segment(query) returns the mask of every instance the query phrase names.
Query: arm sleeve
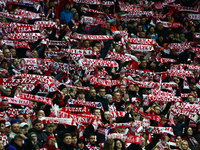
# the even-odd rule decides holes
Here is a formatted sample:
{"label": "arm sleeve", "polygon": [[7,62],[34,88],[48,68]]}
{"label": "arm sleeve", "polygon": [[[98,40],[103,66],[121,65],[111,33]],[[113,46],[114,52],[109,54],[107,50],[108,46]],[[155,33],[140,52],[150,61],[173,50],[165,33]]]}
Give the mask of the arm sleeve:
{"label": "arm sleeve", "polygon": [[34,91],[32,91],[27,94],[31,94],[36,95],[39,90],[40,90],[41,86],[39,83],[33,90]]}
{"label": "arm sleeve", "polygon": [[110,40],[104,45],[106,46],[102,49],[101,49],[100,53],[100,57],[102,57],[104,59],[106,56],[110,48],[110,46],[112,42],[112,40]]}
{"label": "arm sleeve", "polygon": [[145,146],[146,150],[152,150],[155,145],[156,145],[160,138],[160,135],[154,135],[154,137],[151,142],[152,143],[149,143],[146,147]]}
{"label": "arm sleeve", "polygon": [[166,115],[167,114],[169,109],[170,109],[171,103],[170,101],[169,104],[168,102],[165,108],[161,113],[161,114]]}

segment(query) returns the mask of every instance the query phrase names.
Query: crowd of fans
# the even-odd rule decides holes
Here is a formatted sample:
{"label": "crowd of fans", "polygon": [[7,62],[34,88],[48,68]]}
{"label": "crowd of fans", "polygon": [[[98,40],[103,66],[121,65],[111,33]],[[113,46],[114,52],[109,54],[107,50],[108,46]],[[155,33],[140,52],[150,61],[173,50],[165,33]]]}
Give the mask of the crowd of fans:
{"label": "crowd of fans", "polygon": [[111,1],[89,0],[73,0],[69,1],[63,0],[0,0],[0,39],[1,43],[0,58],[0,141],[0,150],[60,150],[164,150],[200,150],[200,117],[199,94],[200,84],[199,80],[200,22],[200,2],[196,0],[119,0]]}

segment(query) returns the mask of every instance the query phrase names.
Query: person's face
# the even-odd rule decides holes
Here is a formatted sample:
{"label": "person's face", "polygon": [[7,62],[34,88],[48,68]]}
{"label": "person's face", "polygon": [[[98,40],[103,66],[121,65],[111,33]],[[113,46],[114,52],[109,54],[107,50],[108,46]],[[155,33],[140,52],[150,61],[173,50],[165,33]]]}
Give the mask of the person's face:
{"label": "person's face", "polygon": [[139,25],[137,28],[138,33],[139,32],[142,32],[143,28],[142,30],[142,26]]}
{"label": "person's face", "polygon": [[64,143],[68,145],[70,145],[72,142],[72,137],[70,136],[66,136],[63,140]]}
{"label": "person's face", "polygon": [[11,54],[9,49],[5,49],[4,51],[4,55],[6,58],[10,58]]}
{"label": "person's face", "polygon": [[70,4],[66,4],[65,9],[65,10],[69,10],[70,8]]}
{"label": "person's face", "polygon": [[74,18],[76,20],[78,20],[79,16],[79,14],[77,13],[75,13]]}
{"label": "person's face", "polygon": [[187,132],[188,136],[192,136],[193,132],[192,128],[188,128]]}
{"label": "person's face", "polygon": [[155,31],[154,27],[151,27],[150,30],[151,33],[154,33]]}
{"label": "person's face", "polygon": [[179,118],[179,119],[181,122],[185,121],[185,116],[184,115],[180,115]]}
{"label": "person's face", "polygon": [[177,85],[180,81],[177,77],[173,77],[173,82],[177,83]]}
{"label": "person's face", "polygon": [[78,143],[78,147],[81,149],[85,148],[84,147],[84,143],[82,142],[80,143]]}
{"label": "person's face", "polygon": [[195,32],[195,27],[193,25],[190,30],[191,32]]}
{"label": "person's face", "polygon": [[140,60],[140,54],[138,53],[137,52],[134,56],[139,60]]}
{"label": "person's face", "polygon": [[55,145],[52,143],[56,143],[56,142],[55,138],[50,138],[48,142],[48,145]]}
{"label": "person's face", "polygon": [[67,88],[64,88],[60,91],[63,92],[65,94],[67,94]]}
{"label": "person's face", "polygon": [[106,14],[109,14],[110,12],[108,8],[106,8],[105,11]]}
{"label": "person's face", "polygon": [[90,136],[89,141],[91,144],[92,145],[96,144],[95,143],[95,136]]}
{"label": "person's face", "polygon": [[39,110],[37,116],[39,118],[45,117],[45,114],[43,110]]}
{"label": "person's face", "polygon": [[177,124],[178,123],[178,119],[176,118],[173,119],[175,124]]}
{"label": "person's face", "polygon": [[22,147],[23,143],[23,139],[21,138],[19,138],[13,141],[19,146]]}
{"label": "person's face", "polygon": [[15,94],[13,95],[17,95],[17,93],[22,93],[22,92],[21,88],[17,88],[15,91]]}
{"label": "person's face", "polygon": [[41,123],[36,123],[34,126],[35,129],[39,131],[43,128],[41,128]]}
{"label": "person's face", "polygon": [[0,53],[0,60],[1,62],[4,58],[4,54],[2,53]]}
{"label": "person's face", "polygon": [[142,61],[141,63],[141,67],[145,69],[147,65],[147,62],[146,61]]}
{"label": "person's face", "polygon": [[185,36],[181,36],[180,40],[185,42]]}
{"label": "person's face", "polygon": [[158,23],[157,26],[158,31],[159,30],[163,30],[163,24],[162,23]]}
{"label": "person's face", "polygon": [[188,102],[190,103],[194,103],[194,97],[190,95],[189,97],[188,95]]}
{"label": "person's face", "polygon": [[3,101],[1,104],[1,109],[3,110],[7,110],[9,107],[9,105],[8,101]]}
{"label": "person's face", "polygon": [[129,91],[135,91],[135,88],[133,84],[130,84],[128,88]]}
{"label": "person's face", "polygon": [[79,95],[78,93],[78,97],[81,99],[85,99],[85,94],[84,93],[80,93]]}
{"label": "person's face", "polygon": [[164,39],[163,36],[159,36],[158,39],[161,43]]}
{"label": "person's face", "polygon": [[6,124],[2,123],[0,125],[0,132],[4,133],[5,131],[5,125]]}
{"label": "person's face", "polygon": [[18,59],[14,59],[13,64],[15,66],[19,65],[19,60]]}
{"label": "person's face", "polygon": [[82,26],[82,30],[85,31],[86,31],[86,26]]}
{"label": "person's face", "polygon": [[171,50],[171,55],[176,56],[176,50]]}
{"label": "person's face", "polygon": [[[139,91],[139,86],[137,85],[135,85],[135,90],[137,94]],[[136,81],[137,81],[137,80],[136,79]]]}
{"label": "person's face", "polygon": [[4,144],[2,140],[0,142],[0,150],[4,150]]}
{"label": "person's face", "polygon": [[182,150],[187,150],[188,148],[188,143],[186,142],[184,142],[181,144]]}
{"label": "person's face", "polygon": [[77,144],[77,138],[78,137],[74,136],[72,138],[72,144],[75,145]]}
{"label": "person's face", "polygon": [[94,115],[100,117],[101,115],[101,111],[99,109],[95,109],[93,116]]}
{"label": "person's face", "polygon": [[160,109],[159,107],[155,107],[154,112],[158,115],[159,115],[161,110]]}
{"label": "person's face", "polygon": [[87,48],[89,48],[90,44],[90,42],[89,41],[85,41],[84,43],[84,47]]}
{"label": "person's face", "polygon": [[174,38],[174,34],[173,33],[168,36],[169,39],[173,39]]}
{"label": "person's face", "polygon": [[19,124],[18,123],[14,123],[13,125],[12,123],[12,132],[17,133],[19,132]]}
{"label": "person's face", "polygon": [[117,149],[121,149],[122,148],[122,144],[121,141],[117,140],[119,141],[116,141],[116,147]]}
{"label": "person's face", "polygon": [[53,129],[54,125],[52,124],[47,124],[45,130],[46,128],[46,131],[51,134],[52,134],[54,130]]}
{"label": "person's face", "polygon": [[25,120],[24,116],[22,115],[18,115],[18,120],[19,118],[20,122],[24,122]]}
{"label": "person's face", "polygon": [[106,93],[106,90],[104,89],[100,89],[99,91],[99,95],[102,97],[104,97]]}
{"label": "person's face", "polygon": [[123,93],[125,92],[126,87],[123,85],[121,85],[120,88],[120,92]]}
{"label": "person's face", "polygon": [[79,80],[79,82],[74,85],[81,87],[82,87],[82,84]]}
{"label": "person's face", "polygon": [[112,97],[109,97],[108,100],[109,103],[112,103],[113,100]]}
{"label": "person's face", "polygon": [[32,56],[37,58],[38,56],[38,54],[36,50],[33,50],[32,52]]}
{"label": "person's face", "polygon": [[180,143],[182,140],[181,136],[177,136],[176,139],[176,141],[177,139]]}
{"label": "person's face", "polygon": [[96,90],[92,89],[94,90],[90,90],[89,95],[91,97],[96,97]]}
{"label": "person's face", "polygon": [[104,115],[105,120],[107,120],[107,122],[110,118],[109,112],[107,110],[106,112],[105,110]]}
{"label": "person's face", "polygon": [[106,25],[107,25],[107,29],[110,29],[111,27],[110,23],[107,22]]}
{"label": "person's face", "polygon": [[1,67],[4,69],[7,69],[8,68],[8,64],[4,61],[1,63]]}
{"label": "person's face", "polygon": [[14,49],[10,49],[10,51],[12,55],[12,57],[16,57],[16,50]]}
{"label": "person's face", "polygon": [[145,138],[142,137],[141,142],[141,147],[144,147],[145,145]]}
{"label": "person's face", "polygon": [[10,125],[9,127],[5,127],[5,129],[4,129],[6,134],[9,134],[11,130]]}
{"label": "person's face", "polygon": [[114,98],[116,100],[120,100],[121,96],[120,98],[120,93],[115,93]]}
{"label": "person's face", "polygon": [[142,23],[140,24],[145,24],[146,22],[146,18],[141,18],[140,22]]}

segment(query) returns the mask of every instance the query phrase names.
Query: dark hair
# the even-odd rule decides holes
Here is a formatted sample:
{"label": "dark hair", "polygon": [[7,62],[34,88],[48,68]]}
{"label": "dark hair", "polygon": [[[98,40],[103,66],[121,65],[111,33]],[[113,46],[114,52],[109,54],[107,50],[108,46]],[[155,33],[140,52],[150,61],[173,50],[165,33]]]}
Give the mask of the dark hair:
{"label": "dark hair", "polygon": [[41,121],[37,119],[33,121],[32,124],[34,127],[36,123],[41,123]]}
{"label": "dark hair", "polygon": [[72,132],[70,133],[72,137],[76,136],[78,135],[74,132]]}
{"label": "dark hair", "polygon": [[21,139],[23,139],[21,135],[15,135],[14,140]]}
{"label": "dark hair", "polygon": [[192,128],[188,126],[186,127],[185,127],[184,131],[183,136],[188,136],[188,133],[187,132],[189,128],[193,129]]}
{"label": "dark hair", "polygon": [[115,140],[114,138],[115,143],[114,148],[114,150],[117,150],[116,143],[118,141],[120,141],[122,143],[122,147],[121,150],[127,150],[125,146],[125,143],[120,139],[116,138]]}
{"label": "dark hair", "polygon": [[85,94],[85,91],[83,90],[78,90],[77,93],[77,95],[81,94]]}
{"label": "dark hair", "polygon": [[66,136],[71,136],[71,137],[73,136],[69,133],[65,133],[63,136],[63,140]]}

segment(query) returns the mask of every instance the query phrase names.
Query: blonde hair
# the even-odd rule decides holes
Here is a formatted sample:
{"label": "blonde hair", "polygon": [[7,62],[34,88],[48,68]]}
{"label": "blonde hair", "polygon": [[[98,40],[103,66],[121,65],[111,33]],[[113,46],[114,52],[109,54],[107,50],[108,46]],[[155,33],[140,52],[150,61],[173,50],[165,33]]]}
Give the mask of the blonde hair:
{"label": "blonde hair", "polygon": [[182,140],[180,144],[180,147],[178,147],[182,150],[184,150],[182,148],[182,144],[185,143],[187,143],[187,150],[190,150],[189,146],[188,141],[184,140]]}

